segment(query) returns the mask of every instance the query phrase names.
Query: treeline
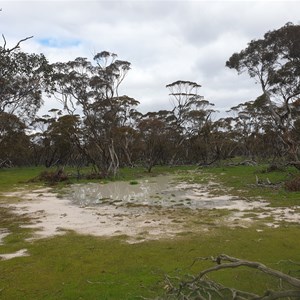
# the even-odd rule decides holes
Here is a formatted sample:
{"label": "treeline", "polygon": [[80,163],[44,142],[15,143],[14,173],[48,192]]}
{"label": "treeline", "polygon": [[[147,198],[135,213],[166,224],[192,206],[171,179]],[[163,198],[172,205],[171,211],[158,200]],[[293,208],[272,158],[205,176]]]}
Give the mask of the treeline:
{"label": "treeline", "polygon": [[[0,48],[0,167],[28,165],[62,166],[66,165],[81,166],[92,165],[95,172],[101,176],[116,175],[120,167],[127,166],[143,165],[150,171],[155,164],[169,165],[180,164],[209,164],[236,156],[244,156],[253,159],[278,160],[298,166],[300,131],[299,111],[300,107],[300,26],[289,23],[279,29],[266,33],[263,39],[251,41],[246,48],[239,53],[234,53],[225,65],[240,72],[246,71],[262,86],[262,94],[258,98],[231,108],[229,116],[214,121],[214,105],[199,94],[200,85],[192,81],[179,80],[166,86],[173,103],[171,110],[149,112],[144,114],[138,111],[138,100],[119,94],[119,88],[130,69],[130,62],[119,60],[115,54],[104,51],[95,55],[93,61],[89,61],[85,58],[77,58],[73,61],[50,64],[43,54],[28,54],[21,51],[20,46],[27,38],[21,41],[14,47],[8,48],[4,37],[4,44]],[[48,97],[57,99],[58,107],[50,110],[48,115],[38,117],[37,113]]]}

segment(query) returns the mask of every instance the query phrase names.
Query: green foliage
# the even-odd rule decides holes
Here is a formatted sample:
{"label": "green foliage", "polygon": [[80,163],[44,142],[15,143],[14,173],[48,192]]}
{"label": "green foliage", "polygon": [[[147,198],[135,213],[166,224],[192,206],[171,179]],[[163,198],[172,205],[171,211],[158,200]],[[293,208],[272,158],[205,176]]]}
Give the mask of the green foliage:
{"label": "green foliage", "polygon": [[[256,159],[284,159],[297,165],[299,137],[299,62],[298,39],[300,26],[288,23],[279,29],[267,32],[262,39],[251,41],[245,49],[232,55],[226,63],[227,67],[235,69],[239,72],[247,71],[250,77],[255,77],[262,87],[262,95],[253,100],[239,104],[231,109],[235,116],[222,118],[214,122],[211,117],[215,112],[212,108],[213,104],[198,94],[200,84],[187,80],[179,80],[165,86],[169,89],[173,105],[173,109],[141,114],[136,108],[139,102],[131,97],[119,95],[118,91],[131,66],[130,62],[118,60],[116,54],[105,51],[96,54],[92,62],[83,57],[50,65],[43,54],[28,54],[20,50],[20,43],[32,37],[19,41],[15,47],[8,49],[4,37],[4,44],[0,49],[0,149],[0,167],[43,164],[47,167],[62,165],[82,166],[92,164],[95,172],[102,177],[117,176],[120,166],[144,165],[150,173],[157,164],[164,165],[187,164],[210,165],[225,159],[241,156]],[[59,101],[62,107],[49,110],[50,116],[36,117],[36,113],[42,104],[42,96],[45,92]]]}
{"label": "green foliage", "polygon": [[132,185],[136,185],[140,183],[139,182],[135,180],[133,180],[129,182],[131,186]]}
{"label": "green foliage", "polygon": [[[248,102],[242,105],[244,109],[240,111],[237,119],[242,125],[246,124],[247,130],[253,126],[250,136],[255,135],[259,135],[260,132],[267,133],[273,132],[273,136],[267,143],[271,143],[277,156],[286,156],[288,152],[288,159],[298,161],[298,149],[299,139],[293,133],[293,123],[299,118],[298,101],[300,93],[299,84],[299,64],[300,52],[295,49],[299,49],[299,42],[300,26],[288,23],[279,29],[267,32],[262,39],[252,40],[245,49],[232,55],[226,63],[227,67],[234,69],[240,74],[245,71],[260,84],[263,94],[254,101]],[[249,135],[244,133],[243,138],[248,139]],[[246,118],[247,122],[243,122]]]}
{"label": "green foliage", "polygon": [[38,55],[36,54],[28,54],[19,50],[20,41],[16,47],[9,49],[0,46],[0,74],[1,78],[0,85],[0,111],[21,116],[33,117],[42,104],[42,92],[46,79],[49,68],[48,62],[43,54]]}
{"label": "green foliage", "polygon": [[16,116],[12,114],[1,112],[1,107],[0,110],[0,164],[0,168],[4,167],[11,164],[25,165],[29,163],[30,151],[30,141],[28,136],[25,131],[26,127],[24,123]]}

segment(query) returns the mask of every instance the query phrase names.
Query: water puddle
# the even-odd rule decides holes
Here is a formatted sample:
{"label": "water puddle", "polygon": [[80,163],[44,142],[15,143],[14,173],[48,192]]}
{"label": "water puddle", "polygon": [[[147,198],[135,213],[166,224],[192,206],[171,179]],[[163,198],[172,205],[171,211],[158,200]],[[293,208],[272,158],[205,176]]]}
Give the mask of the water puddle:
{"label": "water puddle", "polygon": [[72,202],[82,207],[91,206],[107,205],[108,204],[118,206],[147,206],[174,207],[196,209],[228,208],[235,209],[240,206],[247,210],[248,205],[246,201],[240,200],[227,195],[219,196],[214,196],[209,193],[210,184],[194,184],[183,182],[178,182],[174,176],[168,176],[164,175],[148,179],[141,180],[132,184],[120,181],[103,184],[94,183],[73,185],[70,189],[68,195]]}
{"label": "water puddle", "polygon": [[[80,184],[73,185],[67,188],[63,199],[58,197],[49,190],[37,190],[25,193],[21,191],[18,195],[12,193],[12,197],[21,197],[24,201],[14,202],[9,205],[16,214],[31,218],[31,222],[23,225],[22,227],[35,229],[36,233],[32,239],[64,234],[70,230],[83,234],[99,236],[110,236],[123,235],[128,236],[128,242],[140,242],[145,240],[172,237],[181,232],[189,231],[206,232],[209,227],[221,226],[248,226],[255,220],[267,220],[267,226],[276,226],[283,221],[300,223],[299,215],[300,207],[286,208],[276,208],[268,207],[268,202],[261,200],[253,200],[249,201],[234,197],[225,189],[214,182],[202,184],[197,184],[184,181],[175,176],[163,176],[141,179],[137,182],[112,182],[105,184],[96,183]],[[26,255],[27,251],[23,250],[5,256],[1,255],[0,259],[7,259],[14,257]],[[9,232],[4,228],[0,228],[0,243]],[[229,215],[216,212],[212,209],[220,209],[233,210]],[[223,195],[217,196],[212,193],[222,191]]]}

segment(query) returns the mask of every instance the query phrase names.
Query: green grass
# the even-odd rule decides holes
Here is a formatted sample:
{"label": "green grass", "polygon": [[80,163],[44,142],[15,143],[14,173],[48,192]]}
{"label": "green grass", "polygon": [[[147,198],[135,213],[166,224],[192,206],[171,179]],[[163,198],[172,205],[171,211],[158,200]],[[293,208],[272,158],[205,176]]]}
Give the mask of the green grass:
{"label": "green grass", "polygon": [[[134,299],[139,296],[153,297],[163,293],[163,280],[165,274],[178,275],[189,273],[195,274],[204,268],[213,265],[206,262],[199,262],[190,267],[196,257],[207,257],[222,253],[250,260],[262,261],[269,266],[299,276],[299,267],[292,266],[287,260],[292,259],[300,262],[299,242],[294,236],[299,236],[300,230],[299,226],[290,228],[270,229],[265,228],[264,232],[259,233],[254,229],[219,229],[210,234],[182,236],[172,240],[151,241],[135,244],[126,244],[122,238],[104,239],[70,233],[64,236],[28,243],[23,245],[29,250],[30,256],[0,262],[1,267],[0,280],[0,295],[4,299]],[[243,270],[235,270],[230,272],[221,272],[212,276],[212,278],[237,288],[253,290],[260,293],[267,288],[276,286],[278,282],[259,275],[255,271]],[[262,279],[253,281],[253,275]],[[283,259],[287,261],[277,264]]]}
{"label": "green grass", "polygon": [[[216,193],[221,194],[225,192],[223,187],[227,187],[230,194],[249,199],[258,197],[270,201],[272,206],[283,206],[300,205],[300,192],[290,192],[285,190],[283,183],[293,175],[300,171],[298,171],[293,168],[289,168],[284,171],[269,172],[265,172],[267,166],[230,166],[228,167],[217,167],[200,169],[196,175],[190,174],[184,176],[192,181],[202,183],[207,182],[212,179],[222,184],[221,189],[216,188]],[[256,175],[262,182],[266,182],[268,178],[275,186],[256,186]]]}
{"label": "green grass", "polygon": [[[217,221],[227,215],[227,211],[200,212],[192,214],[187,222],[188,212],[172,216],[175,222],[186,222],[186,230],[174,238],[130,244],[126,243],[126,237],[122,236],[115,238],[101,238],[79,235],[71,231],[65,235],[31,242],[26,240],[31,234],[31,230],[22,228],[21,224],[27,224],[31,221],[23,216],[16,217],[6,208],[0,206],[0,228],[7,228],[11,234],[4,238],[0,250],[0,254],[13,252],[24,248],[28,249],[30,256],[0,261],[0,299],[16,300],[23,299],[71,299],[136,299],[140,296],[153,298],[164,293],[164,275],[168,274],[181,277],[187,274],[194,274],[213,264],[206,261],[198,261],[191,267],[195,258],[215,256],[222,253],[244,259],[257,261],[296,277],[300,277],[300,266],[289,263],[289,259],[300,263],[300,224],[283,224],[278,228],[270,228],[258,221],[248,228],[219,226]],[[248,198],[261,196],[275,205],[300,205],[300,194],[296,192],[287,192],[282,189],[276,190],[254,187],[256,174],[262,179],[268,178],[273,182],[283,181],[287,176],[287,172],[262,173],[263,167],[252,167],[241,166],[198,169],[194,167],[171,168],[167,167],[157,167],[153,169],[153,176],[163,173],[174,173],[191,182],[207,183],[214,177],[234,194]],[[269,288],[275,288],[279,285],[278,281],[252,270],[236,269],[215,273],[210,276],[224,284],[251,291],[261,292]],[[38,175],[44,168],[22,168],[14,169],[0,170],[0,192],[5,192],[17,187],[22,187],[24,182]],[[134,169],[121,169],[118,180],[138,181],[142,177],[150,175],[142,168]],[[190,230],[207,225],[208,231]],[[225,191],[216,187],[218,194]]]}
{"label": "green grass", "polygon": [[18,168],[0,169],[0,192],[4,192],[9,191],[15,188],[22,187],[23,187],[25,183],[29,185],[28,180],[33,178],[39,175],[42,170],[43,172],[44,168],[42,167],[26,167],[22,168]]}

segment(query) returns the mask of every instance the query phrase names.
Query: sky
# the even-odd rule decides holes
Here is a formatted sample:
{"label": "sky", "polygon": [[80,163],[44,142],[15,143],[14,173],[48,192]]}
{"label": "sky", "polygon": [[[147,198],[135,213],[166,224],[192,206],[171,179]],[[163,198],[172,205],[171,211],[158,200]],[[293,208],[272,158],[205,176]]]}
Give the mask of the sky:
{"label": "sky", "polygon": [[[20,45],[22,50],[31,53],[43,53],[51,63],[69,61],[79,57],[85,57],[91,60],[95,54],[104,50],[118,54],[119,60],[125,60],[131,63],[131,68],[120,89],[120,93],[134,98],[140,102],[138,109],[144,113],[164,109],[172,109],[172,103],[166,85],[178,80],[186,80],[196,82],[202,86],[199,92],[204,98],[214,104],[214,109],[220,112],[218,116],[224,116],[226,110],[243,102],[255,99],[260,93],[260,86],[246,74],[238,75],[236,71],[225,67],[226,62],[233,53],[242,51],[251,40],[263,38],[265,32],[283,27],[288,21],[300,25],[300,1],[172,1],[168,0],[102,1],[54,1],[17,1],[0,1],[0,33],[4,35],[7,41],[7,47],[15,45],[19,40],[29,36],[35,36]],[[45,98],[44,112],[52,108],[61,108],[59,103]]]}

